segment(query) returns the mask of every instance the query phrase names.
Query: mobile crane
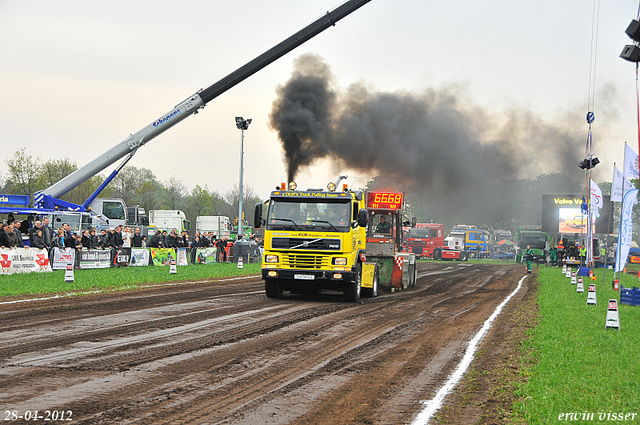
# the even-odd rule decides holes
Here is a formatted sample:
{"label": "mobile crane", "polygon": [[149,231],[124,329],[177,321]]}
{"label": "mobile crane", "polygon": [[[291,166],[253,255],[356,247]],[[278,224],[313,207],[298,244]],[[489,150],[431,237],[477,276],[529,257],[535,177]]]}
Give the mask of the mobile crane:
{"label": "mobile crane", "polygon": [[[197,114],[207,103],[323,31],[372,0],[350,0],[335,8],[283,41],[212,85],[190,96],[137,132],[132,134],[123,141],[88,163],[51,186],[34,195],[34,209],[20,207],[20,214],[56,214],[61,211],[77,213],[84,213],[79,221],[85,223],[91,220],[87,218],[90,205],[99,194],[113,179],[133,156],[139,148],[188,117]],[[58,198],[121,159],[125,158],[94,193],[81,205],[71,203]],[[9,213],[16,212],[16,207],[0,207],[0,213]]]}

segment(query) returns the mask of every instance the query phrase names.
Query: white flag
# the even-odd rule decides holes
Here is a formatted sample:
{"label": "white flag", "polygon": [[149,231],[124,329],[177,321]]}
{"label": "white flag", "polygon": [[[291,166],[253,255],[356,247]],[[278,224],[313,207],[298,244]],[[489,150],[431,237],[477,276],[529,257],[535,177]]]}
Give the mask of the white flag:
{"label": "white flag", "polygon": [[[623,190],[623,173],[614,164],[614,170],[612,186],[611,191],[611,201],[618,202],[622,202]],[[633,188],[628,185],[627,190]]]}
{"label": "white flag", "polygon": [[624,165],[624,176],[635,179],[639,178],[639,171],[638,154],[627,144],[625,144]]}
{"label": "white flag", "polygon": [[603,202],[602,197],[602,193],[598,185],[592,180],[591,181],[591,202],[592,206],[598,209],[602,208]]}
{"label": "white flag", "polygon": [[591,197],[590,202],[591,200],[592,211],[594,216],[594,220],[599,217],[599,211],[603,205],[602,193],[598,185],[591,179]]}
{"label": "white flag", "polygon": [[632,189],[625,194],[623,200],[621,213],[616,260],[615,271],[620,272],[624,270],[632,239],[632,212],[633,206],[637,201],[638,189]]}

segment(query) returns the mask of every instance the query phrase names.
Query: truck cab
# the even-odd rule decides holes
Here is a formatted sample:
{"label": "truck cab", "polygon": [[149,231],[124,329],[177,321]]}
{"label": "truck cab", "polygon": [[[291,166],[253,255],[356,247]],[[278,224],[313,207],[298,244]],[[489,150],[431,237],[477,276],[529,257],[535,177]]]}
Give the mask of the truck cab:
{"label": "truck cab", "polygon": [[149,225],[151,229],[150,232],[154,232],[158,230],[170,232],[174,227],[178,232],[183,231],[191,231],[191,224],[189,220],[187,220],[184,212],[180,210],[149,210]]}
{"label": "truck cab", "polygon": [[444,246],[444,227],[442,224],[430,223],[417,223],[415,227],[409,228],[406,233],[406,239],[405,244],[407,252],[412,252],[422,258],[433,258],[434,250]]}
{"label": "truck cab", "polygon": [[264,249],[262,269],[266,295],[272,298],[280,298],[284,290],[294,293],[314,292],[325,289],[342,291],[346,301],[358,301],[361,292],[363,252],[366,247],[366,235],[367,215],[362,191],[352,191],[344,188],[342,192],[336,192],[335,184],[329,183],[327,192],[321,189],[296,190],[296,186],[291,184],[287,190],[282,183],[282,189],[271,193],[264,220],[262,203],[256,204],[254,227],[259,228],[264,225]]}

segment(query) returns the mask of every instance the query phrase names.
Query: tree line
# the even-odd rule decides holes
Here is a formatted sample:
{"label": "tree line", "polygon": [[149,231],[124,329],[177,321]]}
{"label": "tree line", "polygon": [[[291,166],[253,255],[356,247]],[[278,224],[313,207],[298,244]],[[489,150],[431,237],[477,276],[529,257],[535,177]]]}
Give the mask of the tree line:
{"label": "tree line", "polygon": [[[442,223],[448,229],[457,224],[474,224],[482,228],[507,229],[515,230],[521,224],[541,224],[542,210],[542,195],[555,193],[579,195],[584,193],[584,183],[579,173],[559,172],[539,176],[534,179],[510,179],[488,182],[481,190],[467,191],[463,188],[437,187],[427,187],[423,184],[408,182],[397,176],[380,176],[368,181],[362,190],[391,190],[405,192],[406,218],[416,217],[418,222],[429,222]],[[204,186],[197,185],[189,191],[183,182],[174,175],[162,183],[150,169],[125,166],[99,196],[107,198],[122,198],[128,206],[140,206],[147,211],[161,209],[182,210],[194,225],[197,216],[208,215],[221,215],[236,218],[238,209],[239,187],[235,183],[226,193],[219,193]],[[69,158],[44,161],[21,148],[4,161],[9,168],[7,176],[0,176],[0,193],[31,195],[52,185],[77,169],[77,164]],[[102,175],[96,175],[61,197],[65,200],[81,205],[99,186],[106,178]],[[254,204],[264,201],[246,184],[243,190],[243,206],[246,222],[253,224]],[[618,231],[619,203],[614,203],[614,232]],[[603,194],[610,194],[611,182],[600,182]],[[634,221],[640,218],[640,208],[634,208]]]}

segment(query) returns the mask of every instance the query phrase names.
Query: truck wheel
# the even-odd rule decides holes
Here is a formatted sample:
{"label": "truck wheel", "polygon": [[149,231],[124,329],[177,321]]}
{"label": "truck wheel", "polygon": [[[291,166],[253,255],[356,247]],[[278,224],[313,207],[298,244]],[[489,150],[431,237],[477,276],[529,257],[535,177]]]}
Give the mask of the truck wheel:
{"label": "truck wheel", "polygon": [[411,286],[414,287],[416,286],[417,276],[417,265],[415,262],[414,265],[412,275],[412,282]]}
{"label": "truck wheel", "polygon": [[468,260],[468,256],[466,252],[465,251],[461,251],[459,259],[459,261],[466,261]]}
{"label": "truck wheel", "polygon": [[376,297],[377,297],[377,293],[379,278],[379,272],[378,265],[376,265],[374,270],[373,287],[371,288],[362,288],[361,291],[363,297],[371,298]]}
{"label": "truck wheel", "polygon": [[349,282],[345,283],[344,292],[344,300],[347,302],[358,302],[360,298],[361,290],[361,280],[362,272],[361,265],[359,262],[356,267],[354,282]]}
{"label": "truck wheel", "polygon": [[437,249],[433,251],[433,259],[436,260],[440,260],[442,259],[441,254],[441,250]]}
{"label": "truck wheel", "polygon": [[268,298],[281,298],[283,293],[282,286],[278,279],[265,279],[265,293]]}

